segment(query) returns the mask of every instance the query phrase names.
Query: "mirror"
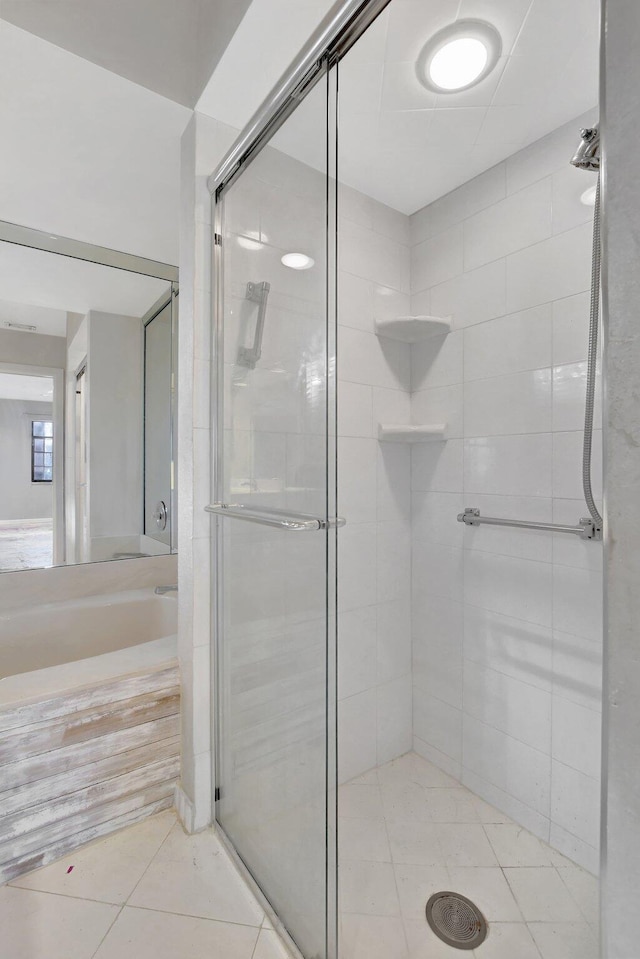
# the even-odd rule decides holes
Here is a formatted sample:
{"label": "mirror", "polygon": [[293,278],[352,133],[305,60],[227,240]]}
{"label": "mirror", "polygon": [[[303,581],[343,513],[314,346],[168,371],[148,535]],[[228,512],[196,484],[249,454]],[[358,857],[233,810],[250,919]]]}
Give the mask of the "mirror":
{"label": "mirror", "polygon": [[176,544],[173,437],[176,403],[177,337],[177,288],[168,281],[0,240],[0,571],[131,558],[172,552]]}

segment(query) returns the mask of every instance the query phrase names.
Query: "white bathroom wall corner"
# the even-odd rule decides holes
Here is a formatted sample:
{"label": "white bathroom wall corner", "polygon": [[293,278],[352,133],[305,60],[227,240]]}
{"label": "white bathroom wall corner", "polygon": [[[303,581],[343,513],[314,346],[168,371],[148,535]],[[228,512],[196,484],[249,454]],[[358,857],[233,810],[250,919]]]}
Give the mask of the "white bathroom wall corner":
{"label": "white bathroom wall corner", "polygon": [[184,827],[190,833],[204,828],[212,822],[212,707],[210,653],[212,636],[210,519],[204,510],[211,497],[211,433],[210,410],[211,366],[211,208],[206,179],[232,143],[237,131],[200,114],[194,114],[182,137],[181,172],[179,339],[179,456],[178,460],[179,528],[179,608],[178,653],[181,669],[182,693],[182,756],[181,781],[176,793],[176,807]]}

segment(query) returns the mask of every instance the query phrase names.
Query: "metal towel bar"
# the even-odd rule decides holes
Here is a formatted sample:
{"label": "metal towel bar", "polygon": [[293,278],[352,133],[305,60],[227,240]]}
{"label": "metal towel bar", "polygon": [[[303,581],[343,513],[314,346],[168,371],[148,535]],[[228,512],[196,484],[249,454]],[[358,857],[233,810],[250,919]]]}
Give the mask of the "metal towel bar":
{"label": "metal towel bar", "polygon": [[321,530],[345,526],[345,521],[342,517],[320,518],[304,513],[294,513],[283,510],[272,508],[249,507],[241,504],[214,503],[205,507],[205,511],[220,516],[238,519],[248,522],[294,532]]}
{"label": "metal towel bar", "polygon": [[573,534],[587,540],[599,540],[602,536],[602,531],[594,523],[591,518],[581,518],[577,526],[559,524],[505,519],[483,516],[482,517],[478,508],[466,508],[457,517],[458,521],[468,526],[493,525],[497,526],[521,528]]}

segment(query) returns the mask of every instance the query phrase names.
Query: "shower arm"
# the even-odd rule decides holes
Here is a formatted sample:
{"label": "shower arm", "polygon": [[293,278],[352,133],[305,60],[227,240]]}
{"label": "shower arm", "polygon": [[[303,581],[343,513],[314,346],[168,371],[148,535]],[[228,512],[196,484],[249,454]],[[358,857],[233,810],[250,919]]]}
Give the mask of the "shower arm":
{"label": "shower arm", "polygon": [[254,369],[261,355],[261,349],[268,297],[270,286],[268,281],[257,283],[247,282],[246,299],[258,304],[258,312],[252,347],[240,347],[238,355],[238,364]]}

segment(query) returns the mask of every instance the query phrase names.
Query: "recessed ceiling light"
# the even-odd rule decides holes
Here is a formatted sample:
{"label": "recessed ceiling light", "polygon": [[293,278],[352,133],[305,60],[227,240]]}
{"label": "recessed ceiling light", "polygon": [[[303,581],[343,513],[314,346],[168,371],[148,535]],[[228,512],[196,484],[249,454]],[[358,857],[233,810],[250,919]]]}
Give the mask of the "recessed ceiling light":
{"label": "recessed ceiling light", "polygon": [[580,199],[581,203],[586,206],[595,206],[597,185],[595,184],[591,186],[581,194]]}
{"label": "recessed ceiling light", "polygon": [[315,261],[306,254],[295,252],[282,255],[281,261],[283,265],[295,270],[307,270],[314,266]]}
{"label": "recessed ceiling light", "polygon": [[418,80],[429,89],[438,93],[450,93],[463,91],[480,82],[493,70],[500,56],[502,47],[500,35],[492,25],[478,20],[460,20],[445,27],[427,41],[417,61],[416,68]]}

